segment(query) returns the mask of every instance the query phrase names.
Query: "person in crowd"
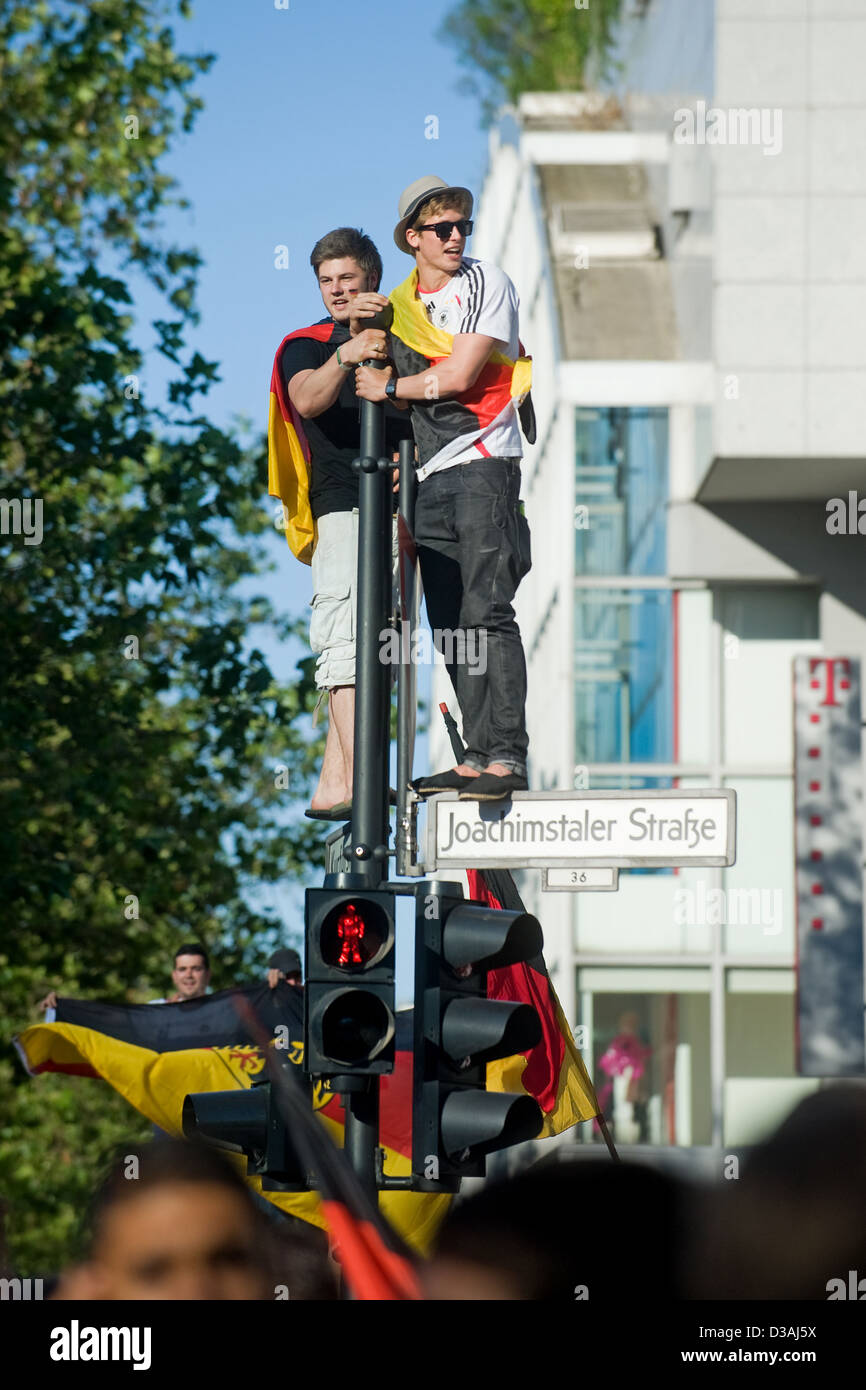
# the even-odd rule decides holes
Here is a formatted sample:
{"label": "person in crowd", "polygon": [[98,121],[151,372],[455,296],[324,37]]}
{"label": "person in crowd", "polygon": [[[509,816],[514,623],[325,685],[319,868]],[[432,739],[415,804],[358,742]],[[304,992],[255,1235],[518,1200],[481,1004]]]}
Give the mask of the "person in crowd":
{"label": "person in crowd", "polygon": [[458,1202],[443,1224],[431,1262],[421,1269],[426,1298],[437,1300],[528,1300],[589,1302],[589,1306],[622,1306],[624,1274],[640,1303],[683,1297],[691,1193],[669,1175],[635,1164],[596,1158],[560,1161],[551,1156],[510,1179],[487,1183],[481,1191]]}
{"label": "person in crowd", "polygon": [[175,993],[167,998],[149,1001],[155,1003],[173,1003],[201,997],[207,994],[211,974],[209,956],[204,946],[199,943],[186,943],[176,950],[172,972],[172,979],[175,986]]}
{"label": "person in crowd", "polygon": [[273,952],[268,962],[267,977],[269,988],[274,989],[281,980],[293,986],[302,986],[302,969],[300,956],[298,952],[291,948],[281,948]]}
{"label": "person in crowd", "polygon": [[[847,1082],[823,1087],[802,1101],[766,1140],[736,1161],[742,1164],[704,1194],[701,1242],[704,1253],[695,1270],[696,1297],[742,1300],[817,1300],[863,1298],[866,1290],[866,1245],[866,1090],[862,1083]],[[851,1292],[849,1272],[855,1271],[859,1291]]]}
{"label": "person in crowd", "polygon": [[334,1278],[321,1233],[298,1233],[297,1224],[287,1221],[285,1230],[277,1230],[255,1203],[242,1177],[218,1151],[196,1142],[166,1139],[129,1149],[117,1159],[95,1195],[89,1213],[88,1252],[84,1262],[62,1275],[52,1297],[64,1300],[104,1300],[239,1301],[308,1297],[334,1297]]}
{"label": "person in crowd", "polygon": [[[201,943],[185,943],[175,953],[171,975],[176,991],[170,996],[149,1001],[153,1003],[174,1003],[207,995],[211,972],[208,952]],[[38,1004],[37,1008],[45,1013],[45,1022],[55,1022],[58,992],[52,989]]]}

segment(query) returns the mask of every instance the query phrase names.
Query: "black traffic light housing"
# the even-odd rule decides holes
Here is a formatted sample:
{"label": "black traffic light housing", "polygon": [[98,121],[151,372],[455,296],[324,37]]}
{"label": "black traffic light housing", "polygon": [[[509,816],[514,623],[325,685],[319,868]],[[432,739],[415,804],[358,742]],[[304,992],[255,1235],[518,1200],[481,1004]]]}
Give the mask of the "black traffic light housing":
{"label": "black traffic light housing", "polygon": [[528,913],[504,910],[465,900],[460,884],[431,880],[416,885],[415,1027],[413,1093],[413,1176],[419,1190],[456,1191],[461,1176],[484,1176],[486,1154],[537,1136],[543,1123],[542,1111],[532,1096],[486,1091],[486,1063],[526,1050],[541,1041],[541,1025],[537,1012],[530,1004],[487,999],[487,971],[528,960],[542,949],[542,933],[538,921]]}
{"label": "black traffic light housing", "polygon": [[312,1075],[371,1076],[393,1071],[395,1042],[395,901],[393,893],[360,888],[356,891],[341,889],[307,889],[305,902],[306,946],[304,1012],[304,1071]]}
{"label": "black traffic light housing", "polygon": [[182,1126],[184,1137],[201,1139],[215,1147],[246,1155],[248,1175],[261,1175],[263,1190],[309,1191],[309,1177],[294,1150],[271,1089],[271,1081],[263,1080],[254,1084],[248,1089],[188,1094],[183,1101]]}

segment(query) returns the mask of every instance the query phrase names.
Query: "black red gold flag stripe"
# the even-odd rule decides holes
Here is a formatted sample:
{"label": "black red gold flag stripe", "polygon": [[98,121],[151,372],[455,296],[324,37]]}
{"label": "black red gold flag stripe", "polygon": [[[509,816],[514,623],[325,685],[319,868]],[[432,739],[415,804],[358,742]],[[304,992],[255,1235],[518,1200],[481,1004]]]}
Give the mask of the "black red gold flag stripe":
{"label": "black red gold flag stripe", "polygon": [[310,564],[315,543],[315,527],[309,499],[310,473],[310,450],[301,418],[290,400],[281,372],[281,357],[286,343],[299,338],[309,338],[326,343],[334,330],[334,323],[312,324],[286,335],[277,349],[271,375],[268,428],[268,492],[282,501],[287,542],[294,555],[304,563]]}

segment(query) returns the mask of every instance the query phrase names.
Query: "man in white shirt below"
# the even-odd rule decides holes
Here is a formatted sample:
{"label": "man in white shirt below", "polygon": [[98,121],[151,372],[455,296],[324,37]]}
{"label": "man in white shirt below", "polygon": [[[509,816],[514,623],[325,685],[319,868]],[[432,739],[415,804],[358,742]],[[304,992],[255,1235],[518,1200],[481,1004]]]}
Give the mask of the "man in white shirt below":
{"label": "man in white shirt below", "polygon": [[[466,749],[463,762],[450,771],[418,779],[413,785],[422,796],[455,789],[463,800],[494,801],[526,788],[526,663],[512,602],[519,583],[530,567],[528,527],[519,505],[522,446],[517,409],[529,384],[519,339],[517,294],[511,280],[493,263],[464,256],[474,202],[470,191],[429,175],[410,185],[400,197],[395,243],[415,260],[415,271],[389,296],[395,310],[390,343],[397,371],[360,367],[356,372],[356,394],[364,399],[409,404],[419,461],[415,532],[429,618],[437,646],[444,652],[461,711]],[[364,319],[386,303],[381,295],[359,295],[353,306],[352,331],[361,331]]]}

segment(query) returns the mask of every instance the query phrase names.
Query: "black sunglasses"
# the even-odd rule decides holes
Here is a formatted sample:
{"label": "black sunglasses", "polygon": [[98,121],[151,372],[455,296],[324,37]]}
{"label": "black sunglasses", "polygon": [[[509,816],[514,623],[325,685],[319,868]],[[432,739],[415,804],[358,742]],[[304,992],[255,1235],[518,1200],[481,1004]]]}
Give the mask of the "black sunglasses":
{"label": "black sunglasses", "polygon": [[443,221],[433,224],[424,224],[413,229],[417,231],[433,230],[442,243],[448,241],[455,227],[459,234],[464,237],[471,235],[473,228],[473,220],[466,218],[455,221]]}

